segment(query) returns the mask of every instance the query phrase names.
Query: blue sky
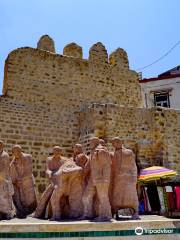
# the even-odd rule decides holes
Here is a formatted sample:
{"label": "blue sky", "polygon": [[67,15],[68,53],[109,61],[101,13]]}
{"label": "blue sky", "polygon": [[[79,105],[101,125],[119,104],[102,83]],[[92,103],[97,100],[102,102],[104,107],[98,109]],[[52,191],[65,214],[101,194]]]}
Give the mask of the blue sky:
{"label": "blue sky", "polygon": [[[48,34],[54,39],[57,53],[62,53],[63,47],[70,42],[75,42],[83,47],[84,58],[87,58],[89,49],[93,44],[99,41],[104,42],[109,54],[118,47],[124,48],[128,54],[131,68],[135,70],[148,64],[160,57],[180,39],[180,0],[83,0],[32,0],[28,1],[22,0],[0,0],[0,93],[2,87],[4,66],[4,62],[9,52],[16,48],[26,46],[36,47],[37,42],[41,35]],[[180,44],[168,56],[156,64],[148,68],[143,70],[143,77],[153,77],[163,72],[180,64]]]}

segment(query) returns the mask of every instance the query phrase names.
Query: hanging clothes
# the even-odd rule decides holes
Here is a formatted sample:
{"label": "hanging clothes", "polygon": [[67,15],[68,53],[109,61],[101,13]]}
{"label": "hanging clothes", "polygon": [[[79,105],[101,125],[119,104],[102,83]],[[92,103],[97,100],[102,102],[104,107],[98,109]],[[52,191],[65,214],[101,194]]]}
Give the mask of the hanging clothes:
{"label": "hanging clothes", "polygon": [[160,211],[163,215],[165,213],[167,209],[166,210],[164,199],[164,194],[163,187],[159,186],[158,185],[157,189],[160,202],[161,210]]}
{"label": "hanging clothes", "polygon": [[145,212],[145,204],[144,200],[145,202],[144,197],[143,190],[143,186],[142,186],[139,184],[137,184],[137,190],[139,198],[139,209],[138,207],[139,211],[139,214],[144,214]]}
{"label": "hanging clothes", "polygon": [[147,207],[146,205],[147,209],[147,212],[151,212],[152,210],[149,200],[149,199],[147,191],[147,187],[144,187],[145,195],[146,201]]}
{"label": "hanging clothes", "polygon": [[152,211],[157,211],[159,212],[161,208],[160,203],[159,197],[158,195],[157,186],[154,184],[149,184],[147,187],[147,192],[149,201]]}
{"label": "hanging clothes", "polygon": [[168,207],[168,200],[165,187],[163,187],[163,191],[164,203],[166,212],[168,212],[169,208]]}
{"label": "hanging clothes", "polygon": [[176,209],[179,210],[180,210],[180,186],[176,186],[175,188],[176,200]]}
{"label": "hanging clothes", "polygon": [[142,199],[139,203],[139,212],[140,214],[144,214],[145,212],[145,205],[143,200]]}
{"label": "hanging clothes", "polygon": [[148,210],[147,204],[147,200],[146,195],[145,188],[146,187],[142,186],[142,192],[144,205],[145,212],[149,211]]}
{"label": "hanging clothes", "polygon": [[175,209],[175,198],[173,190],[173,187],[171,186],[165,186],[166,196],[167,196],[168,210],[170,211],[174,211]]}

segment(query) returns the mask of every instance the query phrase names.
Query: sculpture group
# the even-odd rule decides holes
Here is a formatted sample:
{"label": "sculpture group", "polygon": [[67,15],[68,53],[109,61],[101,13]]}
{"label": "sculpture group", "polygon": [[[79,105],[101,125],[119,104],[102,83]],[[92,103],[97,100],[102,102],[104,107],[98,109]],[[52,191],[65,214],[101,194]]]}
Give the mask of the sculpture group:
{"label": "sculpture group", "polygon": [[58,146],[53,147],[53,155],[46,160],[46,174],[49,180],[49,184],[37,203],[35,188],[35,183],[32,171],[32,156],[24,153],[19,145],[13,146],[12,151],[13,158],[11,162],[8,153],[4,151],[4,144],[0,140],[0,219],[10,219],[15,216],[21,218],[23,218],[33,213],[33,217],[52,220],[73,219],[79,220],[88,219],[96,221],[110,221],[113,217],[117,215],[120,209],[131,209],[133,218],[138,219],[138,200],[136,188],[137,176],[137,170],[134,153],[130,150],[124,147],[120,138],[116,137],[112,139],[112,145],[114,148],[114,152],[109,151],[104,141],[96,137],[90,138],[90,155],[87,156],[84,152],[81,144],[75,144],[73,151],[73,155],[70,159],[62,156],[62,149]]}

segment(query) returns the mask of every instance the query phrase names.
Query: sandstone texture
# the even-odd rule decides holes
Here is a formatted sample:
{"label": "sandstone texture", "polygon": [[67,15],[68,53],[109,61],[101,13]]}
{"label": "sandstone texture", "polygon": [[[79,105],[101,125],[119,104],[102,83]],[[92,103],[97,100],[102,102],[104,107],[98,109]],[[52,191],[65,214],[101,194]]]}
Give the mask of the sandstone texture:
{"label": "sandstone texture", "polygon": [[32,156],[29,154],[24,153],[19,145],[16,145],[12,147],[13,159],[10,164],[10,174],[12,181],[14,190],[13,201],[14,204],[16,209],[16,216],[20,218],[24,218],[28,215],[30,214],[36,209],[37,203],[35,188],[35,184],[34,177],[32,173]]}
{"label": "sandstone texture", "polygon": [[88,60],[82,58],[82,51],[81,47],[74,43],[67,45],[64,49],[64,55],[56,54],[55,49],[54,42],[49,36],[45,35],[39,40],[37,48],[26,47],[17,49],[11,52],[8,56],[5,62],[4,73],[3,93],[0,97],[0,137],[4,142],[6,147],[6,151],[11,152],[12,145],[16,144],[20,144],[25,152],[30,153],[33,157],[33,171],[38,192],[41,193],[45,190],[47,182],[45,174],[45,162],[47,157],[53,146],[58,145],[62,146],[63,155],[68,157],[72,156],[73,146],[76,142],[81,143],[87,154],[90,153],[89,140],[93,135],[104,139],[108,141],[114,136],[118,136],[122,138],[125,146],[133,150],[135,154],[138,167],[140,168],[152,165],[162,165],[179,171],[180,167],[179,155],[180,151],[180,111],[172,109],[159,108],[143,109],[138,73],[129,69],[128,57],[126,52],[120,48],[114,51],[109,57],[103,44],[98,42],[90,48]]}

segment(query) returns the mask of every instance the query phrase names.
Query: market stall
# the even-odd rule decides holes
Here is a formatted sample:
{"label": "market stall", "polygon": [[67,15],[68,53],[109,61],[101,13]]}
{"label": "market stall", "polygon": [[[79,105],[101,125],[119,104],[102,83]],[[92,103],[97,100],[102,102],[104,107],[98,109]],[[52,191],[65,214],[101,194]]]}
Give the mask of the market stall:
{"label": "market stall", "polygon": [[164,215],[170,217],[176,216],[180,216],[180,182],[174,181],[169,180],[178,174],[176,172],[167,168],[158,166],[153,166],[148,168],[141,170],[138,180],[138,184],[139,206],[139,210],[140,214],[155,214]]}

